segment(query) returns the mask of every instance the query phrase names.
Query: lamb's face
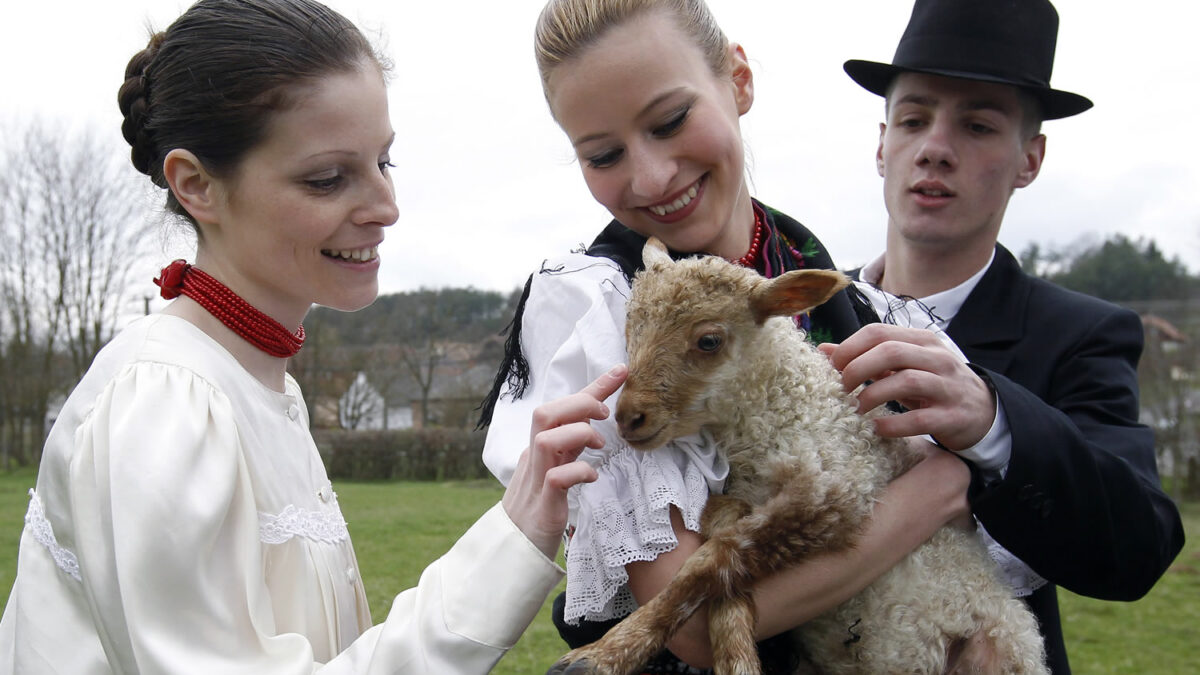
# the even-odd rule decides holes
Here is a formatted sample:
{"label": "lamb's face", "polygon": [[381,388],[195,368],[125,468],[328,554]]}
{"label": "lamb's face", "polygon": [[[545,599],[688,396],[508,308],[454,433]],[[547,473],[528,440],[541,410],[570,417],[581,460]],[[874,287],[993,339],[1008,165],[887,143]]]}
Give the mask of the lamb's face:
{"label": "lamb's face", "polygon": [[626,331],[629,373],[617,406],[616,419],[622,436],[636,449],[653,449],[675,438],[697,432],[705,425],[717,422],[742,398],[738,391],[740,373],[756,373],[751,365],[756,355],[771,354],[758,346],[768,318],[795,315],[823,303],[849,282],[843,274],[828,270],[795,270],[767,281],[755,272],[715,257],[672,261],[662,243],[651,237],[643,251],[644,271],[637,276],[627,308]]}
{"label": "lamb's face", "polygon": [[713,422],[720,402],[723,382],[735,372],[735,367],[758,328],[748,300],[751,288],[761,279],[756,273],[711,257],[658,266],[638,274],[627,310],[626,333],[630,372],[617,406],[616,417],[622,437],[635,449],[654,449],[677,437],[696,433],[706,424]]}

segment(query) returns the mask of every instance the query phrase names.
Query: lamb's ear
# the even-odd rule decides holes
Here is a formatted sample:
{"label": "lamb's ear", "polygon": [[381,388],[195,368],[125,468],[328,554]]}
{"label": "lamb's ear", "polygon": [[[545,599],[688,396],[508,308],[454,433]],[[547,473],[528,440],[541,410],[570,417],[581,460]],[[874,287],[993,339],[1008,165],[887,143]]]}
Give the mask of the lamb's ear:
{"label": "lamb's ear", "polygon": [[647,241],[643,248],[642,257],[645,269],[651,269],[658,266],[672,263],[665,244],[655,237],[650,237]]}
{"label": "lamb's ear", "polygon": [[790,316],[798,314],[818,306],[830,299],[834,294],[849,284],[849,278],[841,272],[830,270],[796,270],[759,284],[751,294],[750,302],[756,321],[761,322],[772,316]]}

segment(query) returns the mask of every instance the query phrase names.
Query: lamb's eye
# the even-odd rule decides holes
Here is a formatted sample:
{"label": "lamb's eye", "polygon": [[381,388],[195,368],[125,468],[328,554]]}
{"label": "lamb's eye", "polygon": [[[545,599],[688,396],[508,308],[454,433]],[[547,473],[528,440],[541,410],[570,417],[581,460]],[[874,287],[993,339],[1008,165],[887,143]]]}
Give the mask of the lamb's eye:
{"label": "lamb's eye", "polygon": [[697,342],[697,348],[705,352],[713,352],[718,350],[722,344],[722,340],[721,335],[710,333],[700,336]]}

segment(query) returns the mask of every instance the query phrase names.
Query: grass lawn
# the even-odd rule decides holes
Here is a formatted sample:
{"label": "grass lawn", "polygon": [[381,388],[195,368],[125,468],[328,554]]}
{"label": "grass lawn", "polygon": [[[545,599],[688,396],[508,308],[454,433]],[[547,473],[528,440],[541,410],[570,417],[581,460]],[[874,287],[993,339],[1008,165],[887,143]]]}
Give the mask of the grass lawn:
{"label": "grass lawn", "polygon": [[1192,675],[1200,672],[1200,532],[1200,503],[1183,504],[1183,521],[1187,539],[1184,548],[1163,577],[1147,596],[1133,603],[1107,602],[1083,597],[1058,589],[1065,638],[1073,671],[1082,675]]}
{"label": "grass lawn", "polygon": [[[1064,628],[1074,671],[1080,675],[1109,674],[1192,675],[1200,670],[1200,505],[1188,503],[1183,510],[1189,540],[1182,554],[1149,596],[1135,603],[1112,603],[1083,598],[1060,590]],[[471,483],[341,483],[335,486],[352,534],[375,621],[383,620],[396,593],[415,584],[423,568],[449,548],[474,520],[499,499],[502,491],[490,480]],[[6,601],[15,573],[17,548],[27,501],[26,491],[34,484],[33,470],[0,475],[0,597]],[[493,672],[503,675],[541,673],[565,650],[549,619],[549,599],[539,618]]]}

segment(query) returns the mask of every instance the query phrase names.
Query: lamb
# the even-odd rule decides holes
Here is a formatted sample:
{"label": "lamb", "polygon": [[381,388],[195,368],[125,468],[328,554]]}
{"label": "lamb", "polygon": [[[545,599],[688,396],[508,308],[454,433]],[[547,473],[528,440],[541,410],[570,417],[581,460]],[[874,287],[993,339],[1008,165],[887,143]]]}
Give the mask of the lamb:
{"label": "lamb", "polygon": [[[753,638],[754,609],[747,590],[756,580],[818,552],[851,547],[886,483],[920,461],[917,451],[902,440],[877,437],[869,415],[857,414],[855,397],[843,391],[837,372],[795,326],[793,316],[821,304],[849,282],[842,273],[823,270],[797,270],[771,280],[712,256],[673,262],[659,241],[652,238],[643,251],[645,270],[636,277],[626,325],[630,372],[615,413],[622,435],[634,448],[650,450],[678,436],[709,429],[730,465],[725,494],[711,496],[701,522],[706,541],[658,596],[621,622],[597,642],[566,654],[549,673],[620,675],[636,671],[701,605],[707,605],[716,674],[741,675],[761,672]],[[933,538],[857,596],[792,632],[807,662],[799,672],[848,674],[973,672],[1028,674],[1048,673],[1036,619],[1001,580],[978,535],[944,526]]]}

